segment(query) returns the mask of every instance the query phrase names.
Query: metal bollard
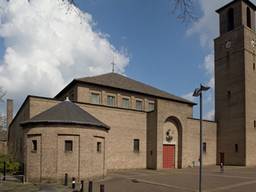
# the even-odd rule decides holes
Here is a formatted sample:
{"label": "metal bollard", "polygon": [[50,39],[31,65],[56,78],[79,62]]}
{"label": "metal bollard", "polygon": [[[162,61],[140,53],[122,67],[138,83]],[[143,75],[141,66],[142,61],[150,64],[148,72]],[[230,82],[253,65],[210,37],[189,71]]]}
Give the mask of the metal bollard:
{"label": "metal bollard", "polygon": [[7,180],[6,179],[6,162],[4,161],[3,174],[3,181]]}
{"label": "metal bollard", "polygon": [[64,181],[64,185],[67,186],[68,186],[68,175],[69,174],[65,173]]}
{"label": "metal bollard", "polygon": [[76,185],[75,181],[75,178],[73,176],[72,181],[72,189],[75,189],[75,183]]}
{"label": "metal bollard", "polygon": [[89,181],[88,188],[88,192],[92,192],[93,188],[93,182],[91,181]]}
{"label": "metal bollard", "polygon": [[85,181],[81,180],[80,188],[80,192],[84,192],[84,182]]}
{"label": "metal bollard", "polygon": [[101,184],[100,187],[100,192],[105,192],[104,188],[104,184]]}

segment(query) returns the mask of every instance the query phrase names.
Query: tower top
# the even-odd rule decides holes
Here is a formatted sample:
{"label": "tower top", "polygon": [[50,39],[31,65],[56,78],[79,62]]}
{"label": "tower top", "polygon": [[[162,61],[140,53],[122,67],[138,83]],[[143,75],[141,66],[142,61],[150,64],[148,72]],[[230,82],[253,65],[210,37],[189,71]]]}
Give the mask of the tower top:
{"label": "tower top", "polygon": [[220,32],[221,36],[223,34],[241,27],[245,27],[249,28],[253,30],[255,29],[255,17],[256,5],[251,2],[252,1],[246,0],[234,0],[222,7],[216,11],[219,15],[220,23]]}
{"label": "tower top", "polygon": [[249,0],[234,0],[224,6],[220,8],[217,10],[216,11],[217,13],[221,13],[220,12],[228,7],[232,6],[232,4],[239,2],[244,2],[245,3],[249,6],[255,11],[256,9],[256,5]]}

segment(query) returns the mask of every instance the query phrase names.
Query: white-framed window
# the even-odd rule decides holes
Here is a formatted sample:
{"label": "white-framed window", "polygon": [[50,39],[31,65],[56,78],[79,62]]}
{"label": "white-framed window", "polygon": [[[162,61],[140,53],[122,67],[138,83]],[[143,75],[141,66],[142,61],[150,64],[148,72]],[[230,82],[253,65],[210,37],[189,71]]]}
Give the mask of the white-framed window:
{"label": "white-framed window", "polygon": [[153,111],[155,108],[155,103],[153,102],[149,102],[148,107],[148,109],[149,111]]}
{"label": "white-framed window", "polygon": [[128,98],[122,98],[122,107],[125,108],[129,108],[130,106],[130,99]]}
{"label": "white-framed window", "polygon": [[107,98],[107,105],[110,106],[115,106],[115,96],[111,95],[108,95]]}
{"label": "white-framed window", "polygon": [[136,100],[136,110],[142,110],[143,108],[143,104],[142,100]]}
{"label": "white-framed window", "polygon": [[93,93],[95,92],[91,93],[91,103],[96,104],[100,104],[100,94],[98,93]]}

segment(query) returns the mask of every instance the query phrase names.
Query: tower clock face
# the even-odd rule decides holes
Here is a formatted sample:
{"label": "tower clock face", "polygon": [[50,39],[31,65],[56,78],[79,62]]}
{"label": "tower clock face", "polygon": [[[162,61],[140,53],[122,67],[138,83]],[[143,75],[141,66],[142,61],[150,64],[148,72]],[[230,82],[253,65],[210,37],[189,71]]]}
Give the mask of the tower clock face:
{"label": "tower clock face", "polygon": [[227,49],[231,48],[232,43],[230,42],[232,41],[227,41],[225,45],[226,50]]}

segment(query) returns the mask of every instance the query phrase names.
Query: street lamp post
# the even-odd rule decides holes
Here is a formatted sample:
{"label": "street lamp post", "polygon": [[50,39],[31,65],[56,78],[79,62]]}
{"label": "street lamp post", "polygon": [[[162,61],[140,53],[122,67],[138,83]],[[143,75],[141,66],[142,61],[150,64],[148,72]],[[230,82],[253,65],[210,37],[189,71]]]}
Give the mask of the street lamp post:
{"label": "street lamp post", "polygon": [[201,83],[200,88],[196,88],[193,94],[194,97],[198,97],[199,95],[200,99],[200,155],[199,160],[200,160],[199,177],[199,192],[203,191],[202,190],[202,176],[203,160],[203,132],[202,123],[203,109],[202,104],[203,106],[202,101],[202,92],[205,91],[209,90],[211,88],[209,87],[203,86]]}

